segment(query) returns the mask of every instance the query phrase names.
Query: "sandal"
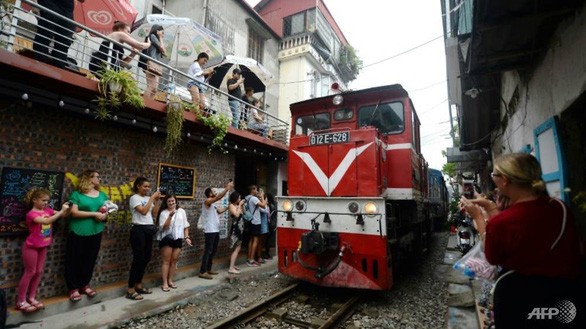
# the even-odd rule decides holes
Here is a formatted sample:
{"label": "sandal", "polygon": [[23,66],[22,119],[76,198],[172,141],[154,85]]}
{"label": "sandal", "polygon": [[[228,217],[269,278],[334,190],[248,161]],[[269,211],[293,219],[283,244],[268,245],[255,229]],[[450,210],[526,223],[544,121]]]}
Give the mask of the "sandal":
{"label": "sandal", "polygon": [[45,307],[43,303],[35,299],[28,299],[28,303],[33,306],[37,308],[38,309],[44,309]]}
{"label": "sandal", "polygon": [[82,297],[81,295],[77,289],[74,289],[69,291],[69,299],[74,302],[80,301]]}
{"label": "sandal", "polygon": [[161,288],[163,292],[168,292],[171,290],[169,289],[171,288],[162,286]]}
{"label": "sandal", "polygon": [[135,291],[136,292],[127,292],[125,297],[128,299],[135,300],[135,301],[142,300],[143,300],[144,297],[142,295]]}
{"label": "sandal", "polygon": [[151,290],[147,288],[142,287],[140,288],[135,288],[135,291],[140,294],[152,294],[152,291]]}
{"label": "sandal", "polygon": [[241,272],[235,269],[236,270],[229,270],[228,273],[231,274],[240,274]]}
{"label": "sandal", "polygon": [[177,289],[177,287],[174,283],[170,283],[168,284],[170,288],[175,289]]}
{"label": "sandal", "polygon": [[97,293],[96,291],[92,289],[88,286],[86,286],[84,287],[79,289],[79,293],[82,294],[84,294],[91,298],[92,297],[94,297]]}
{"label": "sandal", "polygon": [[25,301],[24,302],[18,303],[17,302],[16,309],[17,310],[21,311],[24,313],[30,313],[34,312],[38,310],[37,307],[34,306]]}

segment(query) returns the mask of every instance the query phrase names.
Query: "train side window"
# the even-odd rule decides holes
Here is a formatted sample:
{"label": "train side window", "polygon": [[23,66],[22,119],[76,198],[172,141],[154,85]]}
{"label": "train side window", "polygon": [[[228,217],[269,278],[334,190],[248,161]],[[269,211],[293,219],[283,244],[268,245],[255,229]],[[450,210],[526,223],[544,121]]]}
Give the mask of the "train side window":
{"label": "train side window", "polygon": [[312,132],[331,128],[331,124],[330,117],[329,113],[319,113],[319,114],[303,116],[298,117],[295,121],[295,135],[308,135]]}
{"label": "train side window", "polygon": [[344,109],[340,109],[335,111],[334,114],[334,120],[339,121],[344,121],[349,120],[353,118],[353,110],[348,108]]}
{"label": "train side window", "polygon": [[360,108],[358,114],[358,123],[359,127],[366,126],[375,126],[382,134],[395,134],[403,132],[405,123],[404,118],[404,110],[403,103],[399,101],[378,104],[362,107]]}

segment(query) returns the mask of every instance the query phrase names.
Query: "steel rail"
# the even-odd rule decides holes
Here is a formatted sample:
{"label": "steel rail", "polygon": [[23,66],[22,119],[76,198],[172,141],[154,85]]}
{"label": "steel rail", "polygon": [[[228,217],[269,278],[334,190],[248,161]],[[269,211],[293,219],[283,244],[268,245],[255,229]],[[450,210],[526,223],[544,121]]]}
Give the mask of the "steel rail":
{"label": "steel rail", "polygon": [[232,317],[223,320],[208,327],[212,329],[227,328],[234,328],[240,325],[247,323],[263,314],[267,312],[268,307],[274,304],[279,304],[288,298],[291,293],[300,285],[296,283],[270,296],[266,299],[254,304]]}
{"label": "steel rail", "polygon": [[360,300],[360,296],[354,296],[340,307],[329,319],[318,328],[321,329],[325,329],[330,328],[337,324],[338,321],[348,316],[352,310],[355,304]]}

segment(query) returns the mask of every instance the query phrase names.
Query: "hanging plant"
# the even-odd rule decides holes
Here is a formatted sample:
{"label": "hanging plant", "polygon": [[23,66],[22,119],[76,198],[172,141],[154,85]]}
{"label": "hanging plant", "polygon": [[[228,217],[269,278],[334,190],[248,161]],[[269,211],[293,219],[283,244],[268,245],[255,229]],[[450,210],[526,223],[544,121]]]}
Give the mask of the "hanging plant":
{"label": "hanging plant", "polygon": [[116,109],[124,104],[136,108],[144,108],[144,101],[137,83],[132,74],[126,70],[115,70],[108,68],[100,70],[98,86],[99,94],[96,100],[98,107],[96,113],[96,117],[101,120],[109,118],[111,109]]}
{"label": "hanging plant", "polygon": [[164,149],[168,157],[174,149],[179,145],[181,141],[181,137],[183,126],[184,119],[183,112],[183,108],[180,101],[170,101],[167,105],[167,114],[166,116],[167,132]]}
{"label": "hanging plant", "polygon": [[214,148],[218,148],[224,153],[228,153],[222,148],[222,143],[230,125],[232,120],[228,117],[222,114],[207,115],[202,115],[200,111],[197,117],[198,120],[211,129],[214,134],[214,138],[212,139],[212,143],[208,149],[208,152],[211,153]]}

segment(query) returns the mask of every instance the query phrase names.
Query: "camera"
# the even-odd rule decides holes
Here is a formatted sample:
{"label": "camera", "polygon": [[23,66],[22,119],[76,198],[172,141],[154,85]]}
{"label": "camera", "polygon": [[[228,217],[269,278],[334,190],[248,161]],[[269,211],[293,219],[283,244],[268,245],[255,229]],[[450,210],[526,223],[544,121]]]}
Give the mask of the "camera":
{"label": "camera", "polygon": [[163,195],[167,195],[168,190],[166,190],[168,189],[164,187],[160,187],[159,190],[159,192]]}

